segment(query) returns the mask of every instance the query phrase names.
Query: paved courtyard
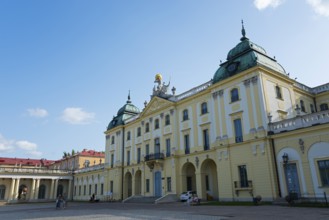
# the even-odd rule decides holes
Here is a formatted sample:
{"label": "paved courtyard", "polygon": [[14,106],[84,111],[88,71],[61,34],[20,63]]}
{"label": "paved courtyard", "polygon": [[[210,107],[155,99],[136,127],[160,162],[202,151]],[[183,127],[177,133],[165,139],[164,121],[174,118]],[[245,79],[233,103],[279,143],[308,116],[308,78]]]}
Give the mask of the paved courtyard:
{"label": "paved courtyard", "polygon": [[164,204],[133,204],[111,203],[85,203],[71,202],[67,208],[58,210],[55,209],[55,203],[22,204],[8,205],[0,206],[0,220],[25,219],[59,219],[67,220],[100,219],[127,220],[134,219],[143,220],[154,219],[173,220],[171,219],[208,220],[214,219],[219,220],[223,219],[232,220],[242,220],[263,219],[268,220],[281,219],[297,220],[329,219],[329,208],[308,208],[290,207],[263,205],[259,206],[188,206],[182,203]]}

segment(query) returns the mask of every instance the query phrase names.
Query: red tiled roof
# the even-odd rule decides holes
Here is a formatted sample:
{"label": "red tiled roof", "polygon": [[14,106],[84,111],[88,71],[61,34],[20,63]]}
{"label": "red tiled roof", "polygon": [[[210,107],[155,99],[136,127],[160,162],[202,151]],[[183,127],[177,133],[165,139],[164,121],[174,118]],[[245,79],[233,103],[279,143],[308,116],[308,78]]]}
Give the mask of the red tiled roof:
{"label": "red tiled roof", "polygon": [[78,154],[81,156],[88,156],[101,157],[105,157],[105,154],[101,152],[99,152],[92,150],[88,150],[84,149],[83,151]]}
{"label": "red tiled roof", "polygon": [[14,158],[8,158],[0,157],[0,165],[16,165],[33,166],[37,166],[35,165],[42,166],[47,166],[53,163],[54,162],[53,160],[39,159]]}
{"label": "red tiled roof", "polygon": [[[105,158],[105,153],[100,152],[92,150],[82,149],[84,150],[68,157],[69,158],[71,158],[77,156],[83,156],[94,157],[98,157]],[[56,163],[66,160],[68,158],[61,158],[61,159],[54,161]]]}

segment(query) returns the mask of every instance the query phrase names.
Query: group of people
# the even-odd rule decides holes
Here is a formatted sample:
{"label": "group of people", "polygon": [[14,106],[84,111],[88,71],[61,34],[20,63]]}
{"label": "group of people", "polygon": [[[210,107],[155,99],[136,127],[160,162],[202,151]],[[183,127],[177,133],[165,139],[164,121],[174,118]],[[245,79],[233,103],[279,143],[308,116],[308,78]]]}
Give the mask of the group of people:
{"label": "group of people", "polygon": [[63,196],[60,194],[59,194],[56,201],[56,209],[60,209],[61,208],[65,209],[67,206],[67,202],[65,196]]}

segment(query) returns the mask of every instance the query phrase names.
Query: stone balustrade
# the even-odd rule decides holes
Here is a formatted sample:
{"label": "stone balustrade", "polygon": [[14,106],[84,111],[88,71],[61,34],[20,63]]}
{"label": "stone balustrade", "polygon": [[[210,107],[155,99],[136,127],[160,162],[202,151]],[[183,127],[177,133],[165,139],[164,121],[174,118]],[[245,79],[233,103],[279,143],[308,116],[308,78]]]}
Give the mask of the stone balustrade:
{"label": "stone balustrade", "polygon": [[283,120],[278,122],[270,123],[269,126],[269,130],[274,133],[278,133],[288,131],[294,130],[298,129],[317,125],[327,123],[329,123],[329,110],[325,111],[323,111],[296,117],[295,118]]}

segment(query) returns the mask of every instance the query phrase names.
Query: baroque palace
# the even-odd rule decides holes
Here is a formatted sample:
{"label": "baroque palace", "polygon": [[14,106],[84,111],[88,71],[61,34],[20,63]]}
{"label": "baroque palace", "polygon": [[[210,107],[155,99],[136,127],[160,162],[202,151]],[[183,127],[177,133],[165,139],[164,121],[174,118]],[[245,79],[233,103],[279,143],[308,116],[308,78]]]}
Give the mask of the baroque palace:
{"label": "baroque palace", "polygon": [[[306,198],[322,197],[329,192],[329,83],[312,88],[291,79],[285,69],[261,47],[247,38],[245,30],[242,25],[242,36],[239,43],[228,52],[226,61],[220,64],[212,79],[181,94],[175,94],[175,88],[170,89],[163,80],[161,75],[157,73],[151,101],[145,103],[142,112],[130,101],[130,94],[126,103],[109,123],[105,135],[106,142],[104,163],[99,156],[96,162],[86,163],[82,166],[71,169],[56,167],[56,163],[47,166],[48,172],[64,172],[59,175],[47,174],[54,178],[45,185],[44,193],[48,199],[53,199],[59,192],[68,194],[69,199],[78,200],[88,200],[93,193],[101,200],[112,199],[125,201],[140,197],[151,197],[156,202],[177,201],[182,192],[195,191],[202,200],[237,201],[250,201],[255,196],[260,195],[264,201],[272,201],[290,195]],[[6,172],[4,168],[0,168],[0,200],[18,200],[20,186],[18,178],[25,178],[23,173]],[[35,192],[31,198],[38,199],[40,176],[32,172],[32,179],[28,184]],[[59,189],[58,180],[62,183]]]}

